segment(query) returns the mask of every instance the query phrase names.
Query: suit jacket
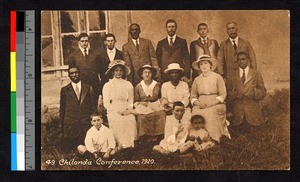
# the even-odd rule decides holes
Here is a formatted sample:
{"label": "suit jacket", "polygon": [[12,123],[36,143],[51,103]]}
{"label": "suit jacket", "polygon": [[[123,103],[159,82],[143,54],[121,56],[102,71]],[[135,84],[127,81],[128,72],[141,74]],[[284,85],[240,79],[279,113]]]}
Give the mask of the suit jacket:
{"label": "suit jacket", "polygon": [[[207,38],[207,45],[204,45],[199,37],[198,39],[192,42],[191,41],[190,48],[190,56],[191,64],[195,61],[202,55],[207,54],[205,55],[210,55],[210,57],[217,59],[218,49],[218,43],[217,41],[213,39]],[[200,75],[199,74],[198,71],[193,69],[193,79],[195,78]]]}
{"label": "suit jacket", "polygon": [[249,72],[246,78],[245,83],[243,84],[239,74],[239,70],[234,71],[231,76],[228,80],[227,85],[229,101],[229,109],[233,114],[234,121],[233,125],[238,125],[242,123],[244,116],[249,124],[256,126],[264,122],[262,114],[259,103],[259,101],[263,99],[266,95],[266,90],[262,76],[258,71],[249,68]]}
{"label": "suit jacket", "polygon": [[190,62],[187,44],[186,40],[176,36],[175,42],[174,42],[173,46],[170,46],[167,38],[164,39],[158,42],[156,53],[158,61],[158,64],[161,69],[161,72],[163,81],[167,81],[168,77],[163,71],[165,70],[170,63],[178,63],[184,70],[184,74],[188,79],[190,76],[190,66],[191,68]]}
{"label": "suit jacket", "polygon": [[158,64],[157,58],[155,53],[154,48],[150,40],[142,38],[139,38],[139,49],[138,51],[132,40],[130,39],[128,43],[124,44],[122,49],[123,55],[124,60],[129,67],[131,71],[130,75],[128,76],[128,80],[135,86],[142,80],[137,74],[137,70],[143,66],[147,64],[148,64],[157,69],[158,71],[158,75],[157,73],[156,77],[160,77],[159,69]]}
{"label": "suit jacket", "polygon": [[97,104],[98,100],[96,100],[94,94],[93,90],[91,86],[82,82],[81,88],[80,99],[78,99],[74,90],[70,83],[62,88],[60,94],[60,115],[62,130],[64,138],[75,138],[81,136],[80,138],[84,138],[84,136],[91,125],[90,122],[90,117],[92,114],[97,112]]}
{"label": "suit jacket", "polygon": [[[100,96],[102,93],[103,85],[109,81],[109,76],[107,75],[105,75],[105,73],[108,69],[110,62],[110,60],[107,53],[107,49],[106,47],[100,50],[100,64],[99,62],[100,68],[100,75],[101,79],[100,90]],[[123,60],[123,56],[121,51],[117,49],[116,48],[116,53],[114,59],[114,60],[118,59]]]}
{"label": "suit jacket", "polygon": [[238,70],[239,66],[238,67],[236,56],[238,52],[244,52],[248,54],[250,60],[249,64],[250,68],[257,70],[256,58],[255,54],[251,45],[248,41],[240,38],[238,38],[238,46],[236,51],[228,38],[227,40],[223,41],[220,45],[218,53],[218,65],[217,69],[219,74],[220,74],[227,79],[231,71]]}
{"label": "suit jacket", "polygon": [[80,69],[80,73],[82,82],[84,82],[92,86],[96,94],[99,94],[100,88],[100,81],[98,77],[98,74],[100,70],[99,59],[99,50],[91,49],[89,49],[89,53],[87,57],[84,56],[79,48],[78,48],[70,55],[69,60],[69,65],[78,67]]}

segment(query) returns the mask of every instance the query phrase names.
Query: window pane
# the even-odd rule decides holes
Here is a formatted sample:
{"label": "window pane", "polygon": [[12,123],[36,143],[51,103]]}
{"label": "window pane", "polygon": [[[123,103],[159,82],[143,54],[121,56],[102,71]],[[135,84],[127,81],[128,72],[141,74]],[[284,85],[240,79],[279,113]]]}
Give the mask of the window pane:
{"label": "window pane", "polygon": [[105,23],[106,25],[105,19],[105,15],[104,11],[91,11],[87,12],[89,13],[89,29],[90,31],[94,31],[105,30],[106,28]]}
{"label": "window pane", "polygon": [[78,32],[78,19],[77,12],[75,11],[62,11],[60,12],[61,20],[61,32],[63,33]]}
{"label": "window pane", "polygon": [[52,35],[52,29],[51,20],[51,16],[50,11],[42,11],[41,18],[41,32],[42,36],[47,35]]}
{"label": "window pane", "polygon": [[73,35],[67,35],[62,37],[62,43],[63,55],[64,65],[68,65],[69,64],[68,60],[70,55],[78,48],[78,42],[77,38]]}
{"label": "window pane", "polygon": [[42,38],[41,42],[41,46],[42,52],[41,50],[42,62],[42,67],[44,68],[48,67],[52,67],[54,66],[53,53],[53,42],[52,38]]}
{"label": "window pane", "polygon": [[88,36],[90,36],[90,42],[91,48],[96,49],[101,47],[105,47],[104,42],[105,36],[105,32],[101,32],[103,33],[92,33]]}

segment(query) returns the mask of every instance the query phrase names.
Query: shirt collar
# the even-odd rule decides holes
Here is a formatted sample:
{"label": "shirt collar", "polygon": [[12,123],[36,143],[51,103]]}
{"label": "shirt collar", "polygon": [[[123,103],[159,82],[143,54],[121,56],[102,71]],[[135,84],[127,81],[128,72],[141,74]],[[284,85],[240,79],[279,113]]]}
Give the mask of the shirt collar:
{"label": "shirt collar", "polygon": [[73,86],[75,89],[76,85],[80,88],[81,88],[81,81],[80,81],[77,83],[75,83],[71,81],[72,86]]}
{"label": "shirt collar", "polygon": [[[86,49],[87,54],[89,54],[90,45],[90,43]],[[84,49],[80,46],[78,44],[79,48],[83,54],[84,56]]]}
{"label": "shirt collar", "polygon": [[208,37],[205,37],[204,40],[201,36],[200,38],[201,42],[203,42],[205,40],[207,43]]}
{"label": "shirt collar", "polygon": [[[174,43],[177,36],[176,33],[173,37],[172,35],[173,41],[172,39],[173,43]],[[170,43],[170,38],[171,38],[168,34],[167,38],[169,43]]]}
{"label": "shirt collar", "polygon": [[115,47],[111,50],[107,48],[107,53],[112,53],[116,52],[116,48]]}
{"label": "shirt collar", "polygon": [[233,40],[234,40],[237,45],[238,43],[238,36],[234,39],[230,38],[229,36],[229,38],[232,44],[233,44]]}
{"label": "shirt collar", "polygon": [[133,39],[131,38],[135,46],[136,44],[136,40],[138,43],[139,45],[140,43],[140,39],[139,38],[137,39]]}
{"label": "shirt collar", "polygon": [[[246,77],[249,71],[249,66],[248,66],[244,69],[245,71],[245,75]],[[240,75],[244,74],[243,73],[243,69],[239,67]]]}

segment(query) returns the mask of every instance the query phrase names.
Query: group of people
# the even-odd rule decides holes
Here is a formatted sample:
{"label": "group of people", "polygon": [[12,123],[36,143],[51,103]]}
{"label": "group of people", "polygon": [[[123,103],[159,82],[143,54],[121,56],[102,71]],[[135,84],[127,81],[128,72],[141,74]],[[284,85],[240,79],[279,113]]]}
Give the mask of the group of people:
{"label": "group of people", "polygon": [[[223,136],[230,137],[226,115],[232,115],[231,123],[234,133],[239,133],[250,126],[259,126],[263,121],[262,114],[258,103],[266,96],[266,89],[261,75],[257,70],[255,54],[249,42],[237,36],[237,24],[233,22],[226,24],[228,38],[219,45],[216,40],[208,38],[208,25],[204,23],[199,23],[197,31],[200,37],[190,44],[190,54],[187,45],[187,41],[176,34],[177,22],[171,19],[166,22],[167,37],[159,42],[155,51],[150,40],[139,37],[141,30],[139,25],[134,23],[129,26],[129,33],[132,37],[123,47],[122,52],[115,48],[116,39],[113,34],[106,34],[105,41],[106,49],[93,49],[89,43],[89,36],[85,33],[81,33],[78,37],[78,49],[70,56],[68,73],[71,83],[61,89],[60,106],[60,116],[65,149],[71,149],[78,148],[80,153],[88,152],[93,153],[96,158],[100,154],[106,158],[125,148],[133,147],[140,142],[147,142],[151,137],[159,141],[159,145],[152,146],[154,151],[164,154],[177,151],[185,152],[190,149],[205,150],[220,142]],[[100,107],[104,108],[106,112],[98,114],[98,100],[104,103]],[[108,122],[108,127],[102,124],[105,118]]]}

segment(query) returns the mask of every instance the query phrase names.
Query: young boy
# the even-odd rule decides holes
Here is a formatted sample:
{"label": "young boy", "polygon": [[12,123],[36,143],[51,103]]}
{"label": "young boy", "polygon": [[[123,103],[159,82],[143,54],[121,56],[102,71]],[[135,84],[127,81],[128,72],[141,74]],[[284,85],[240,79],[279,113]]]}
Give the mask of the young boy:
{"label": "young boy", "polygon": [[193,148],[197,151],[200,151],[208,149],[214,146],[214,143],[212,142],[208,132],[205,128],[205,120],[203,116],[199,115],[193,115],[190,121],[191,123],[191,127],[188,134],[187,141],[184,146],[181,147],[180,152],[182,153],[187,151],[188,149]]}
{"label": "young boy", "polygon": [[169,116],[167,116],[166,121],[164,138],[160,143],[160,144],[153,147],[153,151],[166,155],[172,152],[175,152],[182,147],[185,143],[186,138],[188,133],[189,121],[183,118],[183,117],[185,110],[184,104],[181,102],[174,102],[173,107],[173,114]]}
{"label": "young boy", "polygon": [[85,146],[81,145],[78,146],[78,149],[79,153],[83,154],[87,151],[86,150],[93,154],[95,158],[99,158],[99,154],[103,156],[102,157],[106,159],[115,154],[115,152],[114,148],[116,147],[116,143],[111,130],[102,124],[103,121],[100,115],[92,115],[91,118],[91,123],[93,126],[87,131],[85,139]]}

